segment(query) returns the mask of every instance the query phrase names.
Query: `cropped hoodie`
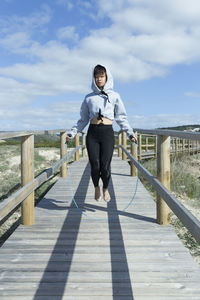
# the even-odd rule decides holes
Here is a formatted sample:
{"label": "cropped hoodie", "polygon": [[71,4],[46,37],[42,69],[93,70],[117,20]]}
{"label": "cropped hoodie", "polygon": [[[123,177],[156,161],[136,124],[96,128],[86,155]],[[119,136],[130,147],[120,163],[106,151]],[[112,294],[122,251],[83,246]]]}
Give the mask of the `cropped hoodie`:
{"label": "cropped hoodie", "polygon": [[107,80],[102,92],[95,83],[94,75],[93,75],[91,87],[93,91],[92,93],[86,95],[84,100],[82,103],[80,111],[80,118],[75,126],[72,127],[70,132],[66,133],[71,135],[73,139],[78,132],[82,132],[84,128],[85,128],[89,121],[95,117],[99,118],[99,113],[103,117],[107,118],[111,120],[115,120],[122,130],[127,132],[128,136],[134,136],[133,130],[128,123],[126,111],[122,101],[119,94],[113,91],[113,78],[108,68],[106,68]]}

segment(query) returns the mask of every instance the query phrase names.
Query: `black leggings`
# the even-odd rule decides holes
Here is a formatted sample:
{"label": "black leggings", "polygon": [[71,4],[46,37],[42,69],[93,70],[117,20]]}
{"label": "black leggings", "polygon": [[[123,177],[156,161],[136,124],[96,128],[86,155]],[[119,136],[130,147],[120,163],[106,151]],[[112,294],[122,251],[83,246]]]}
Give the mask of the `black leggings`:
{"label": "black leggings", "polygon": [[99,179],[101,178],[103,182],[103,188],[107,188],[108,186],[111,174],[111,170],[110,165],[113,153],[114,145],[114,133],[112,125],[97,124],[90,124],[87,134],[86,140],[86,144],[90,163],[91,167],[91,175],[94,186],[97,187],[99,184]]}

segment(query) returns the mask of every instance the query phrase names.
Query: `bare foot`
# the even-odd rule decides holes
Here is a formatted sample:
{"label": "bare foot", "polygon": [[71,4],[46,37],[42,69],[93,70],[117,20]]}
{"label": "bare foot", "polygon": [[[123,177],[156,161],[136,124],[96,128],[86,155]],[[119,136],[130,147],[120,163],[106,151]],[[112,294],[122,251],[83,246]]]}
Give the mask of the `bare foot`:
{"label": "bare foot", "polygon": [[100,187],[98,186],[99,187],[95,187],[95,199],[96,201],[100,201],[101,199]]}
{"label": "bare foot", "polygon": [[104,200],[105,202],[109,202],[111,199],[108,189],[104,189],[103,187],[103,194]]}

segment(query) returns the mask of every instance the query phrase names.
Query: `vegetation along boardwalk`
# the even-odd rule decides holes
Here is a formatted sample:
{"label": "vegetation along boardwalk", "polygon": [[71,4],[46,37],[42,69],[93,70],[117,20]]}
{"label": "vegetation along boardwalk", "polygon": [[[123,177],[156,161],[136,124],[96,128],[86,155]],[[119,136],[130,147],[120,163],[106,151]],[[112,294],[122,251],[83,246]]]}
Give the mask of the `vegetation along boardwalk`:
{"label": "vegetation along boardwalk", "polygon": [[128,162],[113,156],[112,167],[112,177],[109,187],[112,198],[111,203],[95,202],[93,198],[94,191],[90,177],[90,169],[87,158],[82,158],[72,164],[70,168],[74,194],[79,207],[87,216],[81,213],[73,203],[72,198],[69,178],[60,178],[41,201],[35,210],[35,224],[30,226],[20,225],[0,250],[0,300],[85,300],[116,299],[125,300],[129,299],[144,300],[185,300],[200,299],[200,270],[175,233],[171,226],[161,226],[156,223],[156,205],[140,181],[133,204],[124,213],[123,208],[127,205],[134,193],[136,182],[136,177],[131,177]]}

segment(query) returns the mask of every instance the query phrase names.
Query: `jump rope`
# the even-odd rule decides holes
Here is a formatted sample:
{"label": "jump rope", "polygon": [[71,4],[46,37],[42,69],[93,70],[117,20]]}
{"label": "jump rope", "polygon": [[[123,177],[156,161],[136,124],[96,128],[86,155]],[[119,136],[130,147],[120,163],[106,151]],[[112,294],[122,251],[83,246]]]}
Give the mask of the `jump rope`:
{"label": "jump rope", "polygon": [[[68,142],[66,142],[66,158],[67,164],[68,176],[67,178],[69,185],[72,199],[76,207],[81,214],[84,215],[89,218],[95,220],[104,221],[110,219],[114,219],[118,217],[118,214],[115,215],[108,218],[97,218],[89,215],[80,208],[77,203],[75,199],[73,189],[71,176],[69,164],[68,149]],[[119,211],[124,212],[125,212],[128,208],[133,202],[135,198],[137,192],[139,179],[139,171],[138,169],[137,177],[134,194],[133,195],[131,199],[127,205],[121,210]],[[135,143],[137,146],[138,148],[138,144],[137,142]],[[130,140],[131,145],[133,144]],[[72,142],[71,140],[70,145]],[[137,159],[138,161],[138,158]]]}

